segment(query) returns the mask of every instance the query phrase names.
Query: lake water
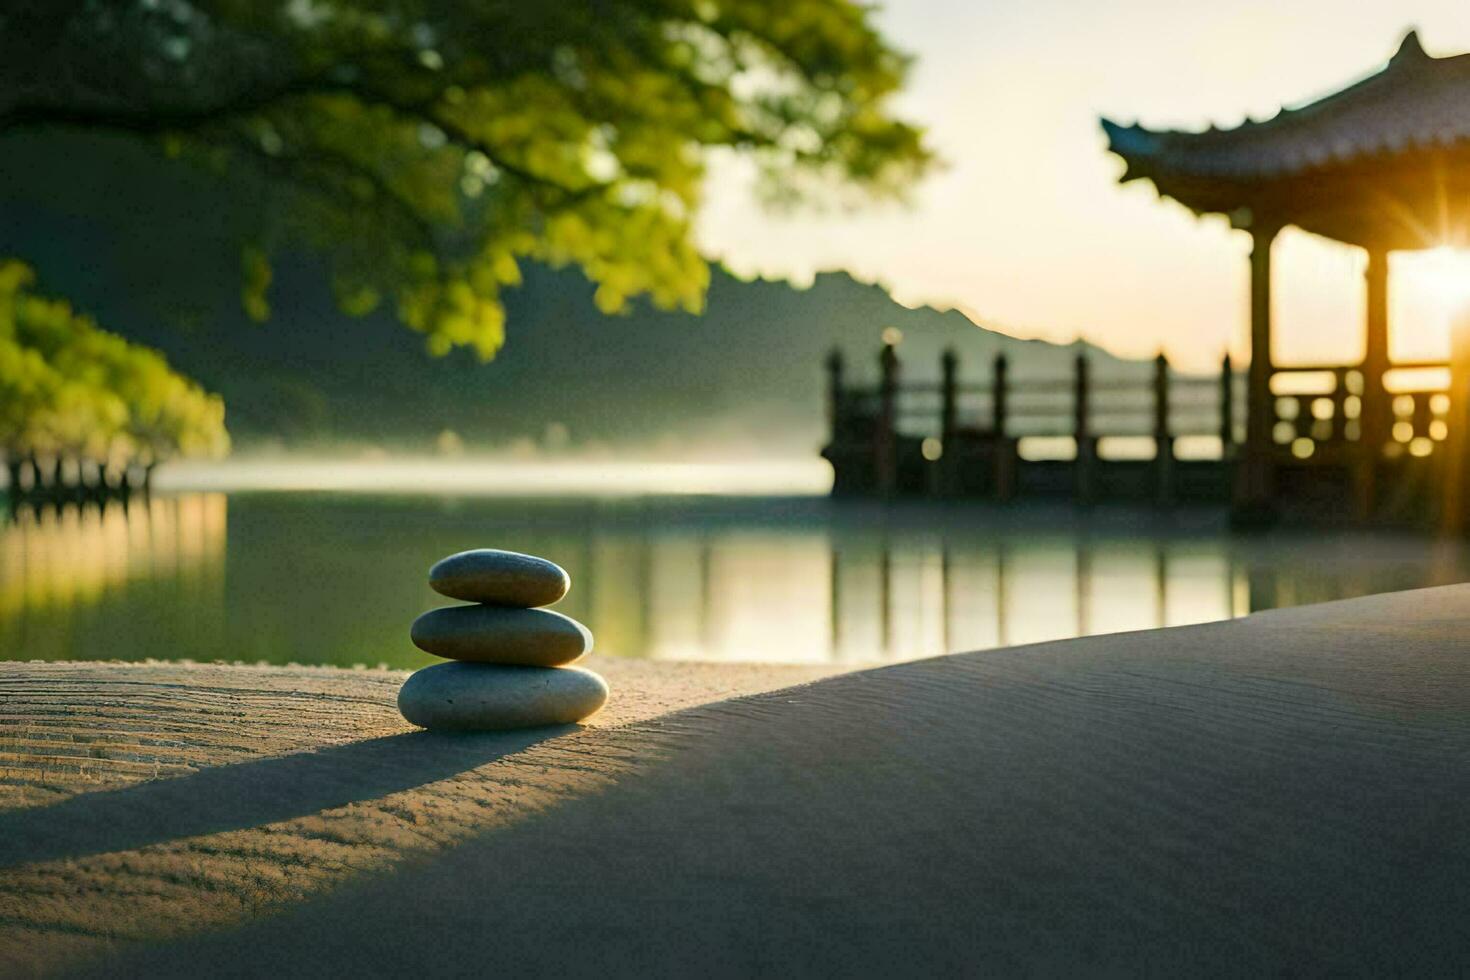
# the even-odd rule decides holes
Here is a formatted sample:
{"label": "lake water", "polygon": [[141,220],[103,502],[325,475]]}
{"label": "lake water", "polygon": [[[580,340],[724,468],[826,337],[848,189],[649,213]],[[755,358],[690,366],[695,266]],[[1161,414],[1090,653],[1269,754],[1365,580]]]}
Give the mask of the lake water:
{"label": "lake water", "polygon": [[1128,511],[849,504],[818,497],[593,497],[523,500],[503,497],[315,492],[178,492],[123,508],[20,511],[0,527],[0,656],[10,659],[178,659],[412,667],[434,660],[409,645],[408,625],[419,612],[444,602],[425,585],[426,569],[440,556],[472,546],[496,546],[548,556],[569,569],[574,589],[558,608],[590,625],[600,651],[617,656],[698,660],[869,663],[1086,634],[1222,619],[1266,608],[1470,579],[1466,548],[1416,535],[1326,533],[1231,536],[1217,514],[1154,515]]}

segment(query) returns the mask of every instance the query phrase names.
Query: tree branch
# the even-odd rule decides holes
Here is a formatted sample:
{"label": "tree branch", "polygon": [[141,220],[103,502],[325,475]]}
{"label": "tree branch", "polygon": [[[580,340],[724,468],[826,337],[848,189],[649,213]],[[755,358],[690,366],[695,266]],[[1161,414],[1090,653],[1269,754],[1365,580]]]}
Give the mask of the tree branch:
{"label": "tree branch", "polygon": [[413,204],[394,189],[381,174],[342,153],[315,146],[310,155],[292,154],[286,156],[269,154],[247,134],[233,128],[222,128],[216,132],[206,131],[197,134],[197,138],[210,145],[227,145],[249,157],[251,162],[267,176],[303,186],[319,192],[343,197],[348,205],[359,205],[362,201],[347,188],[331,181],[314,178],[307,171],[316,167],[334,169],[350,178],[362,178],[372,187],[375,199],[389,204],[388,210],[404,223],[421,245],[431,251],[438,251],[434,226],[417,211]]}
{"label": "tree branch", "polygon": [[502,150],[473,135],[461,124],[443,115],[436,100],[407,100],[358,81],[341,81],[315,76],[297,78],[239,96],[220,105],[131,108],[39,105],[18,105],[0,112],[0,132],[49,127],[111,130],[150,137],[175,132],[185,132],[283,107],[292,100],[333,95],[348,95],[369,106],[381,106],[401,115],[434,125],[460,145],[483,153],[498,169],[528,185],[544,187],[576,200],[605,190],[610,185],[594,183],[584,187],[571,187],[506,160]]}

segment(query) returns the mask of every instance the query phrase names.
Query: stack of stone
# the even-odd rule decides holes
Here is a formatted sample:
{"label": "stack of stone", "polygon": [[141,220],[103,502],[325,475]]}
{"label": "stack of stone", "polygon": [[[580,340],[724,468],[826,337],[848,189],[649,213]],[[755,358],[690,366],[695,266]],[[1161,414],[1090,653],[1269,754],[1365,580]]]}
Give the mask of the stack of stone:
{"label": "stack of stone", "polygon": [[542,607],[560,600],[571,586],[568,574],[555,563],[536,557],[491,548],[457,553],[438,562],[430,570],[430,586],[443,595],[474,604],[437,608],[421,615],[411,626],[411,641],[422,650],[451,660],[416,671],[401,688],[397,704],[407,721],[430,730],[497,730],[578,722],[600,709],[608,698],[608,686],[600,676],[588,670],[566,666],[592,650],[592,635],[579,621]]}

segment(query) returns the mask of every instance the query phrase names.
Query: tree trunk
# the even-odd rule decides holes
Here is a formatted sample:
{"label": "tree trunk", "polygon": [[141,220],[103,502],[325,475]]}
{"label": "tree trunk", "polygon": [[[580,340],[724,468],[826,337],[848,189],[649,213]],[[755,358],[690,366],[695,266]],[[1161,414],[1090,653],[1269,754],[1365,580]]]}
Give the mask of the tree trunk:
{"label": "tree trunk", "polygon": [[107,489],[103,462],[84,459],[79,462],[78,480],[79,488],[84,496],[100,500],[106,495]]}

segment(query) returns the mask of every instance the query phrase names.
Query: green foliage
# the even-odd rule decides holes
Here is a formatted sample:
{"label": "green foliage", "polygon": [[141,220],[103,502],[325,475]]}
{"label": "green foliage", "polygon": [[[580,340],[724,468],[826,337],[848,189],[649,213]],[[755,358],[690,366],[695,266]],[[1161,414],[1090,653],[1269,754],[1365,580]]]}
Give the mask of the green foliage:
{"label": "green foliage", "polygon": [[270,317],[270,309],[268,295],[269,286],[273,277],[268,258],[264,252],[254,246],[247,246],[242,253],[242,272],[241,301],[246,314],[255,322],[263,322]]}
{"label": "green foliage", "polygon": [[218,456],[228,448],[223,402],[173,371],[161,354],[100,329],[93,320],[74,311],[67,302],[33,294],[33,271],[21,262],[0,260],[0,447],[10,459],[35,454],[79,456],[99,460],[137,460],[147,465],[175,455]]}
{"label": "green foliage", "polygon": [[616,313],[641,294],[663,308],[700,309],[709,273],[690,236],[710,155],[729,152],[754,161],[767,199],[787,204],[854,189],[864,196],[896,196],[932,162],[918,130],[890,116],[886,106],[908,66],[873,30],[870,8],[851,0],[453,0],[48,0],[19,15],[0,36],[0,91],[21,94],[0,101],[0,128],[55,124],[128,131],[159,140],[165,152],[252,182],[259,220],[243,259],[242,301],[254,319],[268,315],[269,249],[305,244],[330,256],[334,287],[345,312],[363,314],[385,301],[438,352],[465,345],[488,357],[503,343],[502,288],[518,283],[520,260],[579,265],[598,285],[598,307]]}

